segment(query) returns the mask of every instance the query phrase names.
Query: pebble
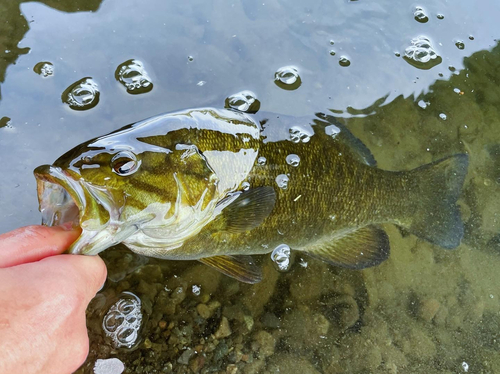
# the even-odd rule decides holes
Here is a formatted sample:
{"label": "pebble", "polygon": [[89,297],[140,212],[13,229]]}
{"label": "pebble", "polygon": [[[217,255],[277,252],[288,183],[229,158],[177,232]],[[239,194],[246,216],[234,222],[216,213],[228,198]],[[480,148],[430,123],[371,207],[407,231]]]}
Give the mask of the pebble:
{"label": "pebble", "polygon": [[212,314],[210,308],[205,304],[198,304],[196,308],[197,311],[201,318],[206,319],[210,318],[211,314]]}
{"label": "pebble", "polygon": [[183,352],[177,361],[179,363],[184,365],[188,365],[189,363],[190,358],[195,354],[195,351],[193,349],[189,348]]}
{"label": "pebble", "polygon": [[218,329],[215,333],[214,335],[216,339],[221,339],[230,336],[232,332],[227,318],[223,316],[221,320],[221,322]]}
{"label": "pebble", "polygon": [[418,313],[419,318],[427,322],[431,322],[434,318],[439,310],[441,306],[441,304],[437,300],[433,298],[428,298],[430,299],[426,299],[422,300],[419,304]]}
{"label": "pebble", "polygon": [[253,335],[254,343],[251,347],[258,351],[260,358],[268,357],[274,354],[275,344],[276,346],[276,340],[274,336],[267,332],[262,330]]}

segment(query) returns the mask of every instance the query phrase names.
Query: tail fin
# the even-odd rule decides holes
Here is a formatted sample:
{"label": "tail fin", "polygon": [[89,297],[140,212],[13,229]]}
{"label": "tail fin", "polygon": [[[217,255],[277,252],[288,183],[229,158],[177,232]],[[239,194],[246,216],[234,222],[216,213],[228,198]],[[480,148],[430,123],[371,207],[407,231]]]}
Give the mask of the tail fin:
{"label": "tail fin", "polygon": [[415,210],[411,215],[411,223],[407,229],[418,236],[444,248],[451,249],[459,246],[464,231],[459,209],[456,203],[459,197],[464,180],[467,173],[468,159],[467,154],[456,154],[410,171],[416,180],[416,185],[419,186],[417,199],[418,203]]}

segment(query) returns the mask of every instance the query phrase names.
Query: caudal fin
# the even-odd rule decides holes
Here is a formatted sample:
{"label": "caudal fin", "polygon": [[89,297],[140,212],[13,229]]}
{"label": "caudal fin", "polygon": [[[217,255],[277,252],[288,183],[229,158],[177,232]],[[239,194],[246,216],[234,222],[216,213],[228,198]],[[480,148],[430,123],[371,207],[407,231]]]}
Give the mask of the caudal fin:
{"label": "caudal fin", "polygon": [[418,196],[415,196],[418,201],[415,211],[411,213],[410,225],[406,229],[418,236],[444,248],[451,249],[459,245],[464,233],[463,225],[457,203],[467,171],[469,157],[465,154],[457,154],[409,171],[416,180],[416,186],[418,186]]}

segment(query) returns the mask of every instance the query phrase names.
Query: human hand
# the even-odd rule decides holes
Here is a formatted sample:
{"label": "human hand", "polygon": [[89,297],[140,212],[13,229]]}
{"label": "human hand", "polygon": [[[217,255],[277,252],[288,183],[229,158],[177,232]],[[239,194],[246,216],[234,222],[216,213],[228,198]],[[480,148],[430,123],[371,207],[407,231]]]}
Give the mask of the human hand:
{"label": "human hand", "polygon": [[89,347],[85,315],[87,305],[106,280],[106,268],[104,262],[97,256],[60,255],[78,237],[79,231],[66,227],[28,226],[0,235],[0,373],[70,373],[76,370],[86,359]]}

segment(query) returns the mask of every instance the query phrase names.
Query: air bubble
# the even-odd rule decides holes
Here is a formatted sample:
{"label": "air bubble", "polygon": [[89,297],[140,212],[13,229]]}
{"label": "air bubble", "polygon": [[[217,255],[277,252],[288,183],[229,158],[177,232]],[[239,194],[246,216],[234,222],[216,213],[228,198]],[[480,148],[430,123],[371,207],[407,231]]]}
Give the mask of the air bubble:
{"label": "air bubble", "polygon": [[133,94],[140,94],[148,92],[153,89],[153,84],[150,77],[146,71],[142,62],[134,59],[126,61],[118,66],[115,72],[115,76],[116,80],[124,85],[128,93]]}
{"label": "air bubble", "polygon": [[44,77],[48,77],[53,75],[54,71],[54,68],[52,63],[48,62],[39,62],[33,67],[34,72]]}
{"label": "air bubble", "polygon": [[283,89],[288,90],[294,90],[300,87],[301,83],[301,79],[298,72],[297,68],[293,66],[286,66],[281,68],[276,71],[274,81],[277,86]]}
{"label": "air bubble", "polygon": [[447,115],[444,113],[440,113],[439,116],[442,120],[447,120]]}
{"label": "air bubble", "polygon": [[129,292],[124,292],[121,299],[111,306],[108,311],[103,320],[102,326],[105,333],[112,341],[115,347],[116,348],[125,347],[130,348],[137,342],[138,334],[141,324],[142,319],[141,306],[141,301],[137,296]]}
{"label": "air bubble", "polygon": [[262,156],[257,159],[257,164],[263,166],[261,165],[265,165],[267,161],[268,160],[264,157]]}
{"label": "air bubble", "polygon": [[415,9],[414,14],[414,19],[419,22],[421,23],[425,23],[428,22],[429,19],[423,8],[419,6],[418,5]]}
{"label": "air bubble", "polygon": [[334,138],[341,132],[340,128],[334,125],[330,125],[326,127],[325,128],[325,134]]}
{"label": "air bubble", "polygon": [[339,59],[339,65],[343,67],[347,67],[350,66],[351,63],[347,56],[341,56]]}
{"label": "air bubble", "polygon": [[287,189],[289,180],[289,177],[285,174],[281,174],[277,176],[275,180],[279,188],[283,189]]}
{"label": "air bubble", "polygon": [[444,15],[442,14],[437,14],[437,18],[440,20],[444,19]]}
{"label": "air bubble", "polygon": [[290,137],[289,140],[295,143],[301,143],[299,142],[305,143],[309,142],[312,135],[307,132],[302,128],[298,126],[292,126],[289,130]]}
{"label": "air bubble", "polygon": [[462,50],[465,49],[465,43],[461,40],[457,40],[455,43],[455,45],[458,49]]}
{"label": "air bubble", "polygon": [[86,77],[74,83],[67,88],[63,93],[61,97],[62,101],[68,104],[71,109],[78,110],[86,110],[90,109],[94,107],[98,104],[100,94],[97,83],[90,77]]}
{"label": "air bubble", "polygon": [[426,37],[421,35],[411,40],[411,46],[407,47],[405,51],[404,59],[413,66],[414,66],[420,69],[429,69],[439,64],[442,60],[440,56],[438,56],[433,47],[430,40]]}
{"label": "air bubble", "polygon": [[330,42],[330,45],[334,45],[335,41],[334,43],[334,40],[330,40],[329,44]]}
{"label": "air bubble", "polygon": [[286,160],[287,164],[291,166],[296,167],[298,166],[300,162],[300,158],[298,155],[294,154],[289,154],[286,158]]}
{"label": "air bubble", "polygon": [[291,251],[289,246],[285,244],[281,244],[274,249],[271,254],[271,259],[276,265],[277,270],[284,272],[290,270],[291,266]]}
{"label": "air bubble", "polygon": [[248,191],[250,188],[250,183],[248,182],[243,182],[241,185],[242,190],[244,191]]}
{"label": "air bubble", "polygon": [[429,104],[430,106],[430,103],[423,100],[419,100],[417,104],[420,108],[425,109],[426,109]]}
{"label": "air bubble", "polygon": [[226,98],[225,103],[225,108],[229,108],[237,110],[242,112],[249,113],[256,113],[260,108],[260,101],[257,99],[256,94],[251,91],[241,91]]}
{"label": "air bubble", "polygon": [[187,58],[189,62],[192,62],[194,59],[194,57],[192,56],[188,56]]}
{"label": "air bubble", "polygon": [[0,128],[7,127],[7,128],[11,128],[11,118],[9,117],[2,117],[0,120]]}
{"label": "air bubble", "polygon": [[201,293],[201,287],[197,285],[192,285],[192,293],[197,296],[199,296]]}
{"label": "air bubble", "polygon": [[329,52],[331,56],[335,56],[336,54],[337,53],[333,50],[329,50],[331,51]]}
{"label": "air bubble", "polygon": [[199,81],[197,84],[197,86],[201,86],[200,87],[205,85],[206,83],[206,81]]}
{"label": "air bubble", "polygon": [[402,55],[398,52],[394,52],[394,53],[396,57],[400,57]]}

